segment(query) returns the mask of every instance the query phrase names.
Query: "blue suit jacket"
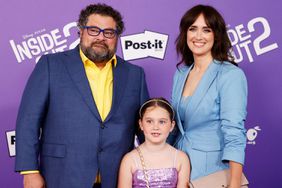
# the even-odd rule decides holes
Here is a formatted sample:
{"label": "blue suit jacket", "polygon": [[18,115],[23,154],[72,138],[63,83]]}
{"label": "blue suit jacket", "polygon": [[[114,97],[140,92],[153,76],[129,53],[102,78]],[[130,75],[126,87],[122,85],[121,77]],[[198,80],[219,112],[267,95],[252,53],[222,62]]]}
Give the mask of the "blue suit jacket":
{"label": "blue suit jacket", "polygon": [[143,69],[135,65],[130,64],[117,57],[117,65],[113,69],[113,101],[111,109],[106,119],[102,122],[93,98],[92,93],[85,72],[84,66],[79,54],[79,47],[75,49],[55,54],[45,55],[40,59],[29,79],[23,95],[18,115],[16,130],[16,171],[21,171],[39,169],[45,179],[48,188],[91,188],[99,168],[102,178],[102,187],[107,188],[115,188],[116,186],[118,171],[120,162],[124,154],[128,152],[133,148],[134,134],[137,128],[138,109],[143,102],[148,99],[148,93]]}
{"label": "blue suit jacket", "polygon": [[213,61],[209,66],[202,78],[198,86],[191,97],[185,112],[185,121],[181,121],[179,115],[179,105],[182,95],[183,88],[191,67],[185,67],[177,70],[174,77],[172,97],[172,103],[176,111],[176,119],[179,130],[175,146],[189,154],[192,168],[191,178],[194,179],[201,177],[222,169],[228,168],[228,163],[224,162],[231,160],[243,164],[245,152],[246,138],[244,123],[246,115],[247,95],[247,82],[243,71],[237,67],[227,62],[221,63],[217,61]]}

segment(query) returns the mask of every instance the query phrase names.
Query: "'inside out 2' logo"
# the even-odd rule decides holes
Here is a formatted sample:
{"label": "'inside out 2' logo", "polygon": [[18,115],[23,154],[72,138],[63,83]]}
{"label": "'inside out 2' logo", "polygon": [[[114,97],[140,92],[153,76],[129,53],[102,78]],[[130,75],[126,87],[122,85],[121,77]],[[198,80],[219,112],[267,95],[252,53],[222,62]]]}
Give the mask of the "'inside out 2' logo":
{"label": "'inside out 2' logo", "polygon": [[123,58],[126,60],[131,60],[143,58],[150,57],[161,59],[164,59],[166,49],[168,40],[168,35],[158,33],[149,31],[144,31],[146,32],[142,33],[131,35],[121,37],[121,47],[122,45]]}
{"label": "'inside out 2' logo", "polygon": [[66,51],[64,50],[72,49],[79,44],[79,38],[76,37],[77,31],[77,26],[76,22],[71,22],[60,28],[56,28],[52,30],[48,30],[44,28],[22,35],[22,38],[17,40],[13,39],[9,40],[10,45],[12,49],[18,63],[21,63],[27,60],[31,60],[35,59],[35,62],[38,62],[39,58],[44,54],[59,52]]}
{"label": "'inside out 2' logo", "polygon": [[275,38],[271,36],[271,28],[270,24],[266,18],[262,17],[257,17],[252,19],[245,24],[240,24],[236,26],[232,27],[228,26],[228,30],[227,32],[234,50],[233,55],[235,59],[235,62],[239,63],[243,61],[246,55],[249,62],[254,62],[254,58],[256,57],[272,51],[278,48],[278,44]]}

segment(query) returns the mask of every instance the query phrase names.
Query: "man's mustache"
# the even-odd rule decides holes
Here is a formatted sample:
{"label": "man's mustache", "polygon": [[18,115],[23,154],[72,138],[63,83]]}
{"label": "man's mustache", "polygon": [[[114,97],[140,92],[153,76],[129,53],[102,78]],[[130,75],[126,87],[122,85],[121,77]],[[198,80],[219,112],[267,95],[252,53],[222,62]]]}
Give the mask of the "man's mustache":
{"label": "man's mustache", "polygon": [[97,45],[96,44],[104,46],[106,48],[108,48],[108,46],[105,42],[101,41],[96,41],[98,42],[93,42],[92,41],[91,46]]}

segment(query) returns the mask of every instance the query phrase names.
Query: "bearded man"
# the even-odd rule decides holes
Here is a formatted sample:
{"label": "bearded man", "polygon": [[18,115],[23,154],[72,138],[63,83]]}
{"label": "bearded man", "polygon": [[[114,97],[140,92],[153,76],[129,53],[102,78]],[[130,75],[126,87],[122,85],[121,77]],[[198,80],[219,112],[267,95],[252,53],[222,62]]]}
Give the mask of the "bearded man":
{"label": "bearded man", "polygon": [[43,55],[38,62],[29,79],[24,91],[18,115],[16,129],[16,170],[24,175],[24,188],[92,188],[98,174],[101,179],[95,183],[104,188],[116,188],[119,165],[123,155],[131,150],[134,144],[134,137],[137,128],[136,121],[140,105],[149,98],[144,72],[142,68],[127,62],[116,55],[118,39],[124,29],[122,18],[118,11],[105,4],[91,4],[81,11],[78,22],[80,40],[80,44],[74,49],[67,51],[53,54]]}

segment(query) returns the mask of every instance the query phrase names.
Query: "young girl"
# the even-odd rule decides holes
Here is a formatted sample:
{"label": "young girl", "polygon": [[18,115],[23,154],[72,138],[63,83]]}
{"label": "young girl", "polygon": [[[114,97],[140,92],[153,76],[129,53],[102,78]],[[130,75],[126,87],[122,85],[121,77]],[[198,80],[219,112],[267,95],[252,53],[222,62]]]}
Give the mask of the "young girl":
{"label": "young girl", "polygon": [[141,129],[144,133],[145,137],[145,142],[135,149],[124,156],[120,167],[118,188],[153,188],[157,187],[170,188],[182,188],[187,187],[189,181],[190,171],[190,164],[187,156],[183,151],[178,150],[166,143],[166,140],[169,134],[173,129],[175,125],[174,118],[174,112],[172,107],[167,100],[160,98],[153,98],[144,103],[139,110],[139,117],[140,115],[139,124]]}

